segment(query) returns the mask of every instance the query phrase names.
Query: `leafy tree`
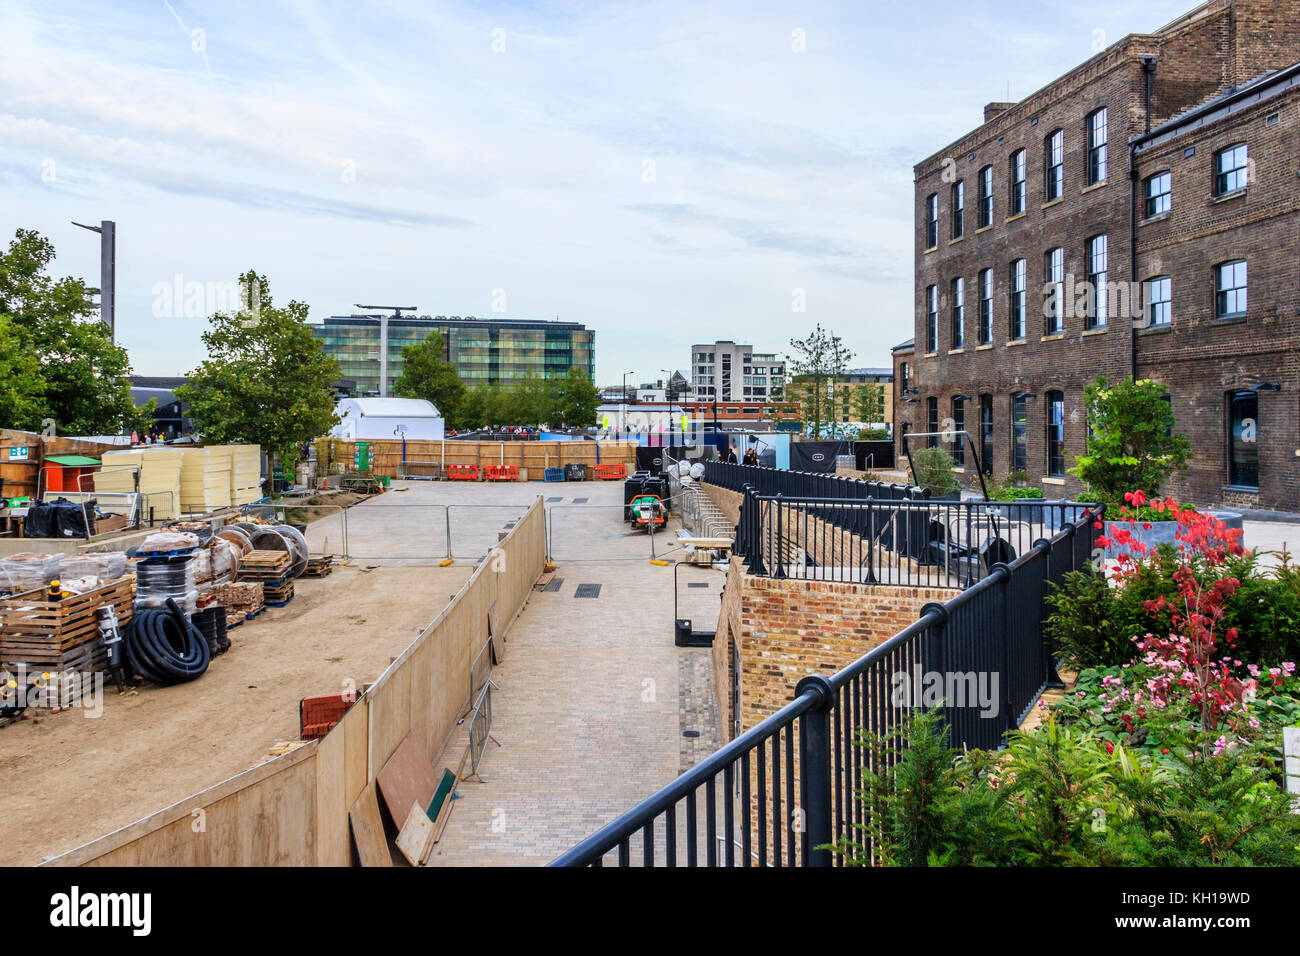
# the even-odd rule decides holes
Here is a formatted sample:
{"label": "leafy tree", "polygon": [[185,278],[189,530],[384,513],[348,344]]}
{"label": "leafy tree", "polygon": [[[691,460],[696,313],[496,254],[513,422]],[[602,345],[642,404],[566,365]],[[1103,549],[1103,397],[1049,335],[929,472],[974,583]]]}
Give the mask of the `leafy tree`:
{"label": "leafy tree", "polygon": [[1085,392],[1089,429],[1085,454],[1077,456],[1074,472],[1102,502],[1113,504],[1121,503],[1124,493],[1140,490],[1153,499],[1173,470],[1185,468],[1190,454],[1190,443],[1184,434],[1174,432],[1175,418],[1165,385],[1149,380],[1124,380],[1112,385],[1103,377],[1099,377]]}
{"label": "leafy tree", "polygon": [[573,365],[564,377],[554,380],[555,394],[554,406],[551,411],[553,419],[551,423],[560,426],[575,426],[580,427],[594,424],[597,407],[600,403],[599,391],[589,377],[579,368]]}
{"label": "leafy tree", "polygon": [[326,354],[306,323],[307,305],[293,300],[284,308],[274,308],[266,278],[252,270],[239,277],[244,297],[238,312],[211,316],[210,329],[202,335],[209,357],[190,374],[190,383],[175,390],[178,398],[190,403],[190,414],[205,439],[218,443],[239,442],[256,443],[282,463],[289,460],[296,445],[320,436],[337,422],[330,384],[342,376],[338,363]]}
{"label": "leafy tree", "polygon": [[[45,272],[55,256],[53,244],[33,230],[18,229],[6,252],[0,254],[0,340],[7,341],[6,357],[0,360],[0,389],[13,403],[5,402],[6,424],[31,430],[41,429],[48,418],[63,433],[108,434],[148,428],[154,407],[137,408],[131,398],[129,376],[131,368],[126,350],[112,342],[108,328],[96,319],[84,281],[70,277],[55,280]],[[35,374],[23,357],[36,361]]]}
{"label": "leafy tree", "polygon": [[853,398],[853,406],[855,414],[859,421],[865,424],[871,424],[883,420],[883,386],[869,383],[856,388]]}
{"label": "leafy tree", "polygon": [[835,420],[834,395],[835,385],[853,354],[842,342],[840,336],[825,330],[817,323],[813,332],[803,339],[791,339],[790,344],[796,354],[790,356],[789,369],[792,380],[789,390],[793,398],[801,404],[806,428],[810,428],[814,439],[820,438],[825,427]]}
{"label": "leafy tree", "polygon": [[4,423],[13,423],[21,427],[24,423],[39,422],[43,415],[43,404],[45,384],[38,359],[27,347],[23,338],[14,327],[10,318],[0,314],[0,409],[4,409]]}
{"label": "leafy tree", "polygon": [[403,372],[394,385],[394,393],[402,397],[428,400],[432,403],[453,427],[459,427],[457,411],[466,389],[460,379],[455,365],[443,358],[445,346],[442,334],[434,330],[420,343],[403,347]]}

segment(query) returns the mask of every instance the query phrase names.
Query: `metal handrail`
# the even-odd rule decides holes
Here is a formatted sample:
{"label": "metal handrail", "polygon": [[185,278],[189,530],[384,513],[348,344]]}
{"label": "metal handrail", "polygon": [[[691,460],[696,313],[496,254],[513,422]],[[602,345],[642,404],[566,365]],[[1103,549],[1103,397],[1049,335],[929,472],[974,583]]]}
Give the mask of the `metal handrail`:
{"label": "metal handrail", "polygon": [[[914,648],[920,640],[938,636],[941,650],[943,631],[967,609],[983,608],[985,617],[995,614],[1017,582],[1038,580],[1040,589],[1050,578],[1052,559],[1059,555],[1078,565],[1078,545],[1073,539],[1084,531],[1092,543],[1093,522],[1105,516],[1101,506],[1094,506],[1050,538],[1040,538],[1027,552],[1008,563],[997,563],[984,578],[943,604],[927,604],[916,621],[832,676],[808,675],[797,686],[793,700],[649,797],[554,860],[552,866],[600,865],[604,855],[617,849],[620,865],[630,865],[630,839],[641,832],[645,863],[653,864],[655,825],[663,816],[666,847],[675,847],[675,806],[686,798],[690,865],[694,865],[695,792],[724,779],[728,834],[736,826],[732,808],[738,763],[745,773],[750,755],[758,751],[762,768],[763,747],[798,723],[800,810],[807,816],[807,827],[800,835],[800,862],[824,867],[834,863],[828,847],[852,820],[846,804],[857,764],[847,754],[863,714],[847,706],[874,665],[888,665],[896,655]],[[1001,639],[1003,657],[999,670],[1008,682],[1019,676],[1021,696],[1035,699],[1055,678],[1055,671],[1042,639],[1041,620],[1032,614],[1039,640],[1021,645],[1025,660],[1013,662],[1008,658],[1012,630],[1028,623],[1003,612],[995,618],[1005,627],[993,640]],[[787,863],[794,863],[794,833],[777,831],[775,820],[781,806],[781,781],[775,761],[780,749],[774,742],[771,788],[773,803],[772,848],[777,865],[781,862],[781,838],[786,836]],[[714,790],[707,790],[709,865],[717,863],[714,840],[723,842],[730,865],[733,847],[715,829]],[[749,846],[749,779],[742,776],[744,845]],[[787,809],[794,784],[793,767],[785,764]],[[758,794],[760,827],[766,826],[766,790]],[[760,865],[767,864],[761,841],[766,831],[760,828]],[[1008,712],[1000,720],[1009,726],[1014,715]],[[1026,683],[1025,667],[1029,667],[1033,683]],[[791,736],[786,735],[787,756],[792,748]],[[998,703],[1013,703],[1009,688],[1007,697]],[[1041,577],[1033,568],[1041,563]]]}

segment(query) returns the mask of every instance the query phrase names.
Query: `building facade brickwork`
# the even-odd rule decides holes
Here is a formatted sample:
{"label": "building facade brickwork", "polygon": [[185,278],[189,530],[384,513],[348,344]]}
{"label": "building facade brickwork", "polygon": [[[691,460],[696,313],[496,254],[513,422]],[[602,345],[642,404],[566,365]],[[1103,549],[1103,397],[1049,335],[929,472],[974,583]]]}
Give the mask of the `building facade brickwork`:
{"label": "building facade brickwork", "polygon": [[[1300,61],[1300,0],[1213,0],[1155,33],[1127,37],[1020,102],[989,104],[984,124],[915,168],[915,354],[894,354],[900,391],[896,432],[966,429],[974,446],[961,448],[965,484],[973,484],[975,459],[1001,478],[1018,471],[1050,498],[1083,492],[1069,469],[1086,442],[1085,386],[1098,377],[1169,376],[1179,429],[1188,433],[1197,451],[1194,469],[1169,488],[1201,504],[1241,498],[1226,476],[1225,394],[1266,373],[1283,389],[1260,401],[1261,421],[1271,404],[1290,403],[1288,431],[1296,431],[1296,382],[1254,359],[1262,344],[1293,335],[1295,279],[1283,289],[1288,227],[1285,198],[1295,187],[1296,128],[1285,109],[1272,127],[1251,126],[1273,158],[1254,165],[1252,175],[1273,177],[1274,186],[1252,185],[1240,199],[1206,202],[1219,140],[1232,140],[1239,131],[1200,129],[1195,171],[1179,169],[1167,222],[1141,223],[1145,174],[1156,157],[1138,159],[1139,179],[1131,179],[1130,147],[1171,120],[1265,73]],[[1230,244],[1244,251],[1278,250],[1251,271],[1247,319],[1213,341],[1197,338],[1198,319],[1190,297],[1211,308],[1215,300],[1211,267],[1232,258],[1215,234],[1232,234]],[[1145,251],[1190,273],[1173,277],[1172,335],[1135,330],[1146,321],[1145,279],[1162,275],[1144,255]],[[1272,451],[1266,467],[1278,469],[1244,503],[1297,508],[1294,457],[1297,435],[1288,435],[1289,448]],[[898,363],[908,361],[912,400],[903,395]],[[1273,437],[1283,434],[1282,422],[1270,419]]]}

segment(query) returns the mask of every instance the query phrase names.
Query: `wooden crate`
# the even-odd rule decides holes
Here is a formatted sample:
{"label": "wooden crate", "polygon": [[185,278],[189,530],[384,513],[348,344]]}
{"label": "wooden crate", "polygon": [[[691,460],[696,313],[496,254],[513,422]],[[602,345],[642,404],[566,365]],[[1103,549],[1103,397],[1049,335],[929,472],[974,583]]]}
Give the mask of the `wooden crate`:
{"label": "wooden crate", "polygon": [[87,592],[58,601],[47,601],[45,589],[37,589],[0,600],[0,662],[49,665],[57,668],[78,663],[93,656],[74,651],[98,637],[97,609],[110,604],[115,606],[119,624],[124,630],[132,617],[136,590],[135,574],[128,575]]}

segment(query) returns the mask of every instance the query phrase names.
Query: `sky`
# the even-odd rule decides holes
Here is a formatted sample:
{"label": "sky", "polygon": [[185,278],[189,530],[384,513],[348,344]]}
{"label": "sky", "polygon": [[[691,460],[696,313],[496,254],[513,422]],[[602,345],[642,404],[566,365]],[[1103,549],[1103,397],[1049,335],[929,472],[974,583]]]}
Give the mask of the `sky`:
{"label": "sky", "polygon": [[656,0],[652,2],[245,2],[6,0],[0,6],[0,237],[28,227],[52,239],[58,254],[53,271],[98,285],[98,238],[70,224],[117,221],[117,333],[139,375],[181,375],[202,361],[205,320],[238,274],[252,267],[268,276],[274,301],[305,301],[313,319],[356,311],[354,304],[417,306],[421,314],[580,321],[596,331],[597,382],[652,381],[688,364],[691,343],[731,339],[781,354],[818,323],[842,336],[857,366],[889,366],[889,347],[912,336],[912,166],[980,124],[986,102],[1022,98],[1130,32],[1151,32],[1195,6],[1194,0],[835,2]]}

